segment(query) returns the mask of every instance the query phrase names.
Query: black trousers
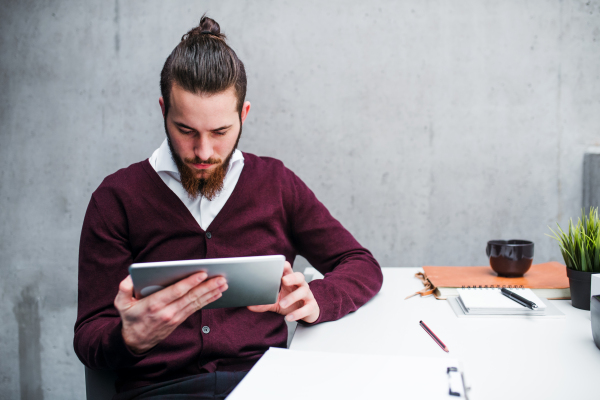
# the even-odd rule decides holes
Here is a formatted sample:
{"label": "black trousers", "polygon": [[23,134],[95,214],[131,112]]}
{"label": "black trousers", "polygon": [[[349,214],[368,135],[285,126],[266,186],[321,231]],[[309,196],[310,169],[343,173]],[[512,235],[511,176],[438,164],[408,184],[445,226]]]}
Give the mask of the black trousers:
{"label": "black trousers", "polygon": [[212,373],[207,373],[191,377],[187,377],[151,385],[120,393],[114,396],[112,400],[139,400],[194,399],[225,399],[249,371],[233,372],[217,372]]}

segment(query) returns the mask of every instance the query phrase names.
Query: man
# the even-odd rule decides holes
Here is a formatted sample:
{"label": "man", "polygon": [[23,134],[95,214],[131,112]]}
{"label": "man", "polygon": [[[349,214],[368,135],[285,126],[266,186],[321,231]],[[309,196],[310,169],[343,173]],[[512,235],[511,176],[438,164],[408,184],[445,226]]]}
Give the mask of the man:
{"label": "man", "polygon": [[[381,288],[382,276],[378,262],[329,213],[300,179],[276,160],[239,152],[237,145],[251,105],[245,100],[246,76],[243,64],[227,44],[218,24],[204,16],[199,26],[188,32],[166,60],[161,76],[161,106],[167,138],[149,159],[132,165],[107,177],[93,194],[84,221],[80,243],[78,316],[75,327],[74,347],[81,361],[90,368],[117,370],[117,398],[159,398],[170,393],[188,393],[189,398],[224,397],[270,346],[285,347],[287,338],[286,320],[311,324],[338,319],[364,304]],[[204,306],[219,298],[228,287],[224,278],[206,279],[206,273],[198,273],[141,300],[134,299],[132,282],[126,270],[131,263],[140,262],[264,255],[283,254],[287,260],[277,303],[269,306],[204,310]],[[292,272],[291,264],[299,253],[325,275],[325,279],[306,283],[303,274]]]}

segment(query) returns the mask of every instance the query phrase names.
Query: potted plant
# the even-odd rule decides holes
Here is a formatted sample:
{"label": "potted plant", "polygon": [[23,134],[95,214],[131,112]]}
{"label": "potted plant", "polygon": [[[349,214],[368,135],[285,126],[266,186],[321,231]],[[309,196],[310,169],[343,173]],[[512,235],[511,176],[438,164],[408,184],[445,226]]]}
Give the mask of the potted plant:
{"label": "potted plant", "polygon": [[600,273],[600,221],[598,217],[598,208],[590,208],[589,215],[586,216],[582,209],[582,217],[578,220],[576,225],[573,225],[572,220],[569,221],[568,231],[565,233],[557,223],[558,229],[558,233],[551,230],[560,247],[562,255],[567,267],[567,275],[569,279],[571,293],[572,305],[577,308],[586,310],[590,310],[591,274]]}

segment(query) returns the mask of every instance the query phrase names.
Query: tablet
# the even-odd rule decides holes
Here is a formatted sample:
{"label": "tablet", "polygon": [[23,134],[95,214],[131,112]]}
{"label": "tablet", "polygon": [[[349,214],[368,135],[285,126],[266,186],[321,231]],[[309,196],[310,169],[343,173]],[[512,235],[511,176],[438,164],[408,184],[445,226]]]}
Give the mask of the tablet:
{"label": "tablet", "polygon": [[130,266],[129,270],[134,286],[136,298],[143,298],[195,273],[205,270],[209,279],[218,276],[226,277],[228,289],[222,293],[222,297],[204,307],[204,309],[213,309],[231,307],[244,307],[252,305],[263,305],[276,303],[286,258],[282,255],[265,256],[209,259],[157,262],[141,263],[135,263]]}

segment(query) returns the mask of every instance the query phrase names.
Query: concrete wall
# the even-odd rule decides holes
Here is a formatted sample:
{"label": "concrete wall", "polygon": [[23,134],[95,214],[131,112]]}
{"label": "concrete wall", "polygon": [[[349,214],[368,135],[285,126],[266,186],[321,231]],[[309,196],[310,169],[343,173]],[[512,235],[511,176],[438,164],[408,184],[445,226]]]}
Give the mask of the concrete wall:
{"label": "concrete wall", "polygon": [[600,1],[331,1],[84,1],[11,1],[2,1],[0,17],[0,216],[2,223],[0,237],[0,399],[79,399],[84,397],[84,370],[72,351],[72,329],[76,314],[78,242],[83,215],[92,192],[108,173],[148,157],[165,137],[158,104],[158,75],[168,53],[205,10],[219,22],[247,68],[252,109],[239,147],[246,152],[278,157],[304,179],[331,211],[387,267],[416,267],[428,264],[484,265],[487,239],[524,238],[536,241],[536,262],[561,259],[556,245],[547,235],[549,226],[579,215],[582,199],[582,160],[586,147],[600,145]]}
{"label": "concrete wall", "polygon": [[585,152],[583,166],[583,190],[582,209],[587,210],[591,207],[600,207],[600,147],[596,147]]}

